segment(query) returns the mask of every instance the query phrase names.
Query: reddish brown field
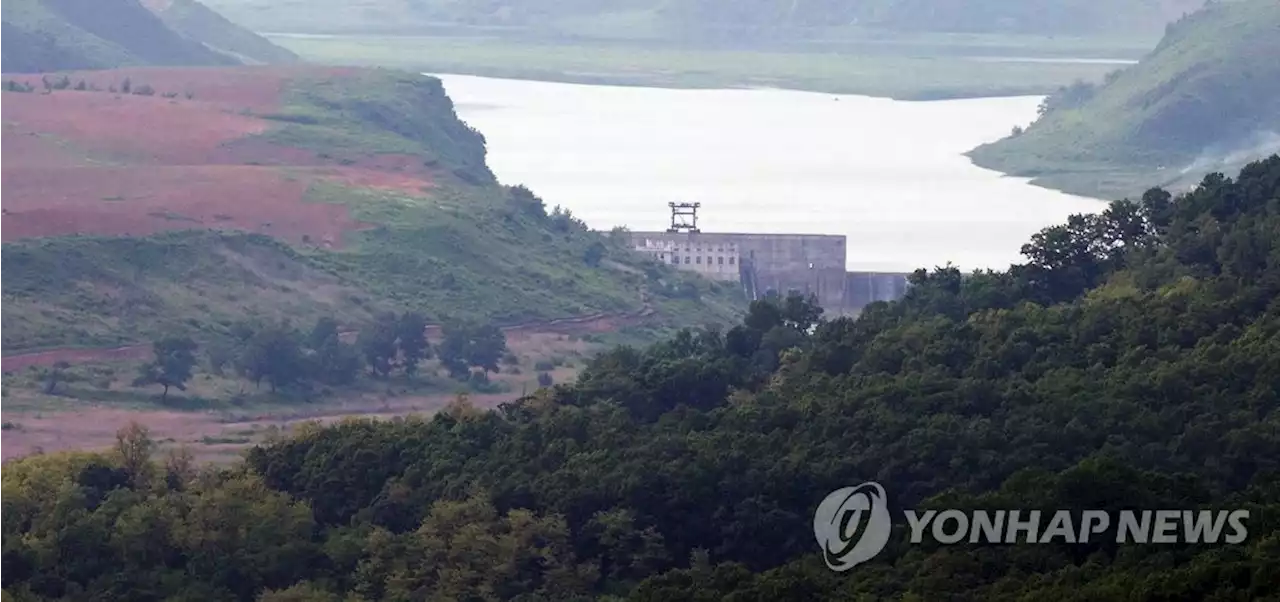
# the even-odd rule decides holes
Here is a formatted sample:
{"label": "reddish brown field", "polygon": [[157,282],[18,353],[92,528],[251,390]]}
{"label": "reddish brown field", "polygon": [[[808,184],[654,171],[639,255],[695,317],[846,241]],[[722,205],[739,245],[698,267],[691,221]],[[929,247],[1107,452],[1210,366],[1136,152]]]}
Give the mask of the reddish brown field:
{"label": "reddish brown field", "polygon": [[122,167],[106,166],[5,168],[3,185],[6,215],[3,224],[3,242],[25,238],[72,234],[145,235],[165,230],[199,228],[232,229],[265,233],[296,243],[305,236],[319,244],[337,245],[343,232],[360,226],[341,205],[304,202],[308,181],[272,167],[214,165],[210,166],[172,166]]}
{"label": "reddish brown field", "polygon": [[266,131],[268,122],[226,110],[215,103],[98,92],[60,91],[54,94],[10,93],[4,96],[5,122],[13,126],[5,129],[6,141],[13,135],[46,134],[71,143],[75,148],[121,161],[182,165],[207,163],[220,144]]}
{"label": "reddish brown field", "polygon": [[[398,155],[344,157],[346,165],[310,150],[274,145],[257,135],[279,124],[253,116],[279,109],[282,92],[291,78],[323,79],[345,77],[351,69],[250,67],[246,68],[143,68],[66,74],[73,84],[83,80],[100,91],[57,90],[52,93],[5,93],[2,174],[4,206],[3,241],[62,235],[145,235],[167,230],[201,228],[230,229],[266,233],[294,243],[306,238],[328,247],[340,244],[343,232],[364,227],[342,206],[304,201],[309,186],[317,180],[421,195],[433,185],[417,157]],[[157,91],[154,97],[108,92],[110,86],[119,87],[127,77],[135,87],[146,83]],[[42,89],[41,76],[18,76],[12,78]],[[162,98],[168,92],[179,94],[176,98]]]}

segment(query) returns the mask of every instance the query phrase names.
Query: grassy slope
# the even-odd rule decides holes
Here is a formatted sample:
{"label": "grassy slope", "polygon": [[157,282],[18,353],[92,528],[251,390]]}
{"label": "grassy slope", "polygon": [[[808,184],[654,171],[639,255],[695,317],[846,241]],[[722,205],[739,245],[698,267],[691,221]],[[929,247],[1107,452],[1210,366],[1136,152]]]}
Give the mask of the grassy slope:
{"label": "grassy slope", "polygon": [[216,50],[235,57],[246,63],[259,63],[276,64],[297,62],[298,58],[295,54],[234,23],[195,0],[166,0],[162,2],[153,2],[149,6],[169,27]]}
{"label": "grassy slope", "polygon": [[[345,80],[296,82],[270,139],[352,157],[382,152],[415,153],[440,174],[431,194],[416,196],[325,184],[311,189],[310,201],[348,204],[355,217],[374,226],[351,234],[341,251],[308,246],[293,248],[261,235],[200,231],[172,232],[144,238],[73,237],[6,243],[3,250],[4,288],[4,354],[61,346],[113,346],[147,341],[162,334],[185,332],[200,338],[220,337],[238,320],[290,318],[305,324],[328,314],[355,328],[383,309],[423,311],[429,319],[472,318],[508,323],[642,308],[641,291],[651,292],[662,324],[695,324],[730,320],[739,307],[736,293],[642,260],[605,237],[539,213],[524,199],[495,183],[484,164],[481,137],[457,119],[438,79],[373,70]],[[610,260],[592,268],[582,260],[587,248],[597,242],[607,245]],[[691,301],[687,288],[677,295],[673,284],[692,280],[704,302]]]}
{"label": "grassy slope", "polygon": [[[976,149],[972,154],[978,164],[1023,176],[1036,177],[1039,184],[1079,193],[1106,197],[1138,193],[1150,186],[1191,183],[1210,170],[1229,171],[1231,167],[1269,152],[1265,134],[1280,129],[1280,54],[1280,5],[1272,0],[1248,0],[1217,5],[1179,22],[1147,58],[1098,90],[1093,97],[1077,108],[1053,111],[1019,135]],[[1254,154],[1218,162],[1210,159],[1229,157],[1233,151],[1257,148]]]}
{"label": "grassy slope", "polygon": [[282,123],[266,135],[272,142],[336,154],[349,153],[363,154],[404,153],[418,155],[426,167],[445,169],[473,184],[492,184],[496,180],[485,164],[484,136],[458,119],[441,82],[435,78],[386,70],[362,70],[347,77],[297,80],[286,92],[285,107],[276,114],[267,116]]}

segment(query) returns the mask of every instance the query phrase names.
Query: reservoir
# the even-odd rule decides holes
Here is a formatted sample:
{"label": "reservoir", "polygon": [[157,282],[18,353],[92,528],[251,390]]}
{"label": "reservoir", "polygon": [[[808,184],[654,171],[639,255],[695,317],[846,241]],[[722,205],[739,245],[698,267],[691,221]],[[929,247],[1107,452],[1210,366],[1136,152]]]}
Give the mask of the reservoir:
{"label": "reservoir", "polygon": [[668,202],[700,202],[699,225],[706,232],[841,234],[847,236],[848,270],[903,271],[952,263],[964,269],[1002,269],[1022,260],[1018,250],[1038,229],[1063,222],[1069,214],[1099,211],[1105,203],[1048,190],[972,165],[963,153],[1033,121],[1040,96],[918,102],[771,89],[687,90],[570,84],[439,74],[461,118],[485,134],[490,167],[504,184],[527,186],[552,206],[565,206],[594,229],[665,230],[669,221]]}

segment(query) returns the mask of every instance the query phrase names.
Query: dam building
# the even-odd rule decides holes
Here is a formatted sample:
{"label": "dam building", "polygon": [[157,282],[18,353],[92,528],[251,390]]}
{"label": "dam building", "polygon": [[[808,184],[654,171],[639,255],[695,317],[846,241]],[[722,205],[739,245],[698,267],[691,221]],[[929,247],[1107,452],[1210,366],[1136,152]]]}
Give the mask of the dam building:
{"label": "dam building", "polygon": [[669,203],[672,213],[671,227],[664,232],[631,232],[632,247],[660,262],[722,282],[738,282],[749,299],[757,299],[771,290],[784,295],[791,291],[816,295],[821,306],[830,314],[853,312],[872,302],[900,298],[906,291],[906,274],[892,273],[850,272],[846,269],[846,237],[842,235],[730,233],[704,233],[697,226],[697,213],[700,203]]}

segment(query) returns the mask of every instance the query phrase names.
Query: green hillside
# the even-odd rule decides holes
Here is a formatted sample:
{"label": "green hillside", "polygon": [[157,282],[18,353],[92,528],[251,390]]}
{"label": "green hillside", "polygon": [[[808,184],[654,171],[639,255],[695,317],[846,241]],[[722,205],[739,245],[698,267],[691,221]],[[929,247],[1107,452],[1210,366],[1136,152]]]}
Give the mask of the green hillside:
{"label": "green hillside", "polygon": [[1072,85],[1047,99],[1042,116],[1024,132],[975,150],[971,155],[978,164],[1017,175],[1035,177],[1040,184],[1077,193],[1107,197],[1138,193],[1150,184],[1182,186],[1192,183],[1208,171],[1237,169],[1242,163],[1280,149],[1280,63],[1273,58],[1280,55],[1280,4],[1270,0],[1245,0],[1217,4],[1177,22],[1154,51],[1137,65],[1111,76],[1101,85]]}
{"label": "green hillside", "polygon": [[[512,602],[925,602],[1263,601],[1280,597],[1280,252],[1280,155],[1228,177],[1209,176],[1193,193],[1173,198],[1161,189],[1038,233],[1023,249],[1028,261],[1009,271],[964,275],[949,267],[917,272],[903,301],[874,304],[858,319],[825,320],[801,297],[754,302],[741,323],[728,331],[686,331],[646,350],[619,348],[593,360],[577,382],[546,389],[488,412],[458,400],[433,416],[314,425],[250,450],[241,464],[201,470],[181,450],[151,461],[160,442],[127,427],[109,452],[36,455],[5,465],[4,590],[14,600],[138,599],[225,602],[457,601]],[[870,481],[883,485],[892,523],[883,551],[846,573],[831,571],[815,538],[815,509],[831,492]],[[947,511],[997,510],[1041,511],[1033,536],[1019,530],[1002,543],[940,542],[958,522],[948,518],[913,544],[904,511]],[[1184,529],[1185,514],[1143,522],[1149,543],[1119,536],[1122,510],[1245,511],[1243,541],[1235,528]],[[1076,536],[1084,511],[1109,512],[1101,532]],[[1190,531],[1217,533],[1196,544],[1183,540]],[[1070,513],[1073,524],[1048,520],[1058,510]]]}
{"label": "green hillside", "polygon": [[[184,229],[181,208],[171,208],[172,232],[130,237],[84,235],[25,239],[4,243],[4,353],[8,355],[56,347],[114,347],[181,333],[202,340],[224,340],[244,321],[312,323],[325,316],[354,327],[367,324],[384,311],[416,311],[433,323],[462,320],[504,325],[598,314],[635,314],[650,307],[653,327],[727,322],[742,304],[738,287],[715,284],[646,260],[628,248],[626,238],[593,232],[568,212],[548,207],[527,189],[499,185],[485,163],[484,137],[459,119],[438,78],[384,70],[349,71],[340,76],[325,67],[301,67],[289,70],[284,82],[269,80],[254,86],[286,88],[282,106],[263,116],[272,127],[249,141],[310,154],[341,167],[389,156],[410,157],[409,163],[362,172],[373,177],[420,177],[431,186],[414,192],[324,180],[309,185],[305,203],[345,205],[360,227],[346,232],[338,246],[241,232]],[[241,69],[189,71],[192,78],[229,81]],[[307,167],[285,163],[278,165],[285,178]],[[145,198],[154,192],[143,187],[130,191],[127,198]],[[148,81],[146,69],[130,71],[137,83]],[[127,199],[105,199],[128,211]],[[227,109],[212,104],[207,110],[215,117]],[[243,218],[254,223],[265,220],[251,213]],[[89,208],[105,200],[84,199]],[[147,102],[134,94],[129,102]]]}
{"label": "green hillside", "polygon": [[158,15],[136,0],[10,0],[3,12],[2,70],[7,73],[24,73],[79,69],[101,69],[128,66],[195,66],[240,64],[245,57],[262,63],[292,60],[292,53],[276,47],[259,36],[232,24],[192,0],[180,0]]}

